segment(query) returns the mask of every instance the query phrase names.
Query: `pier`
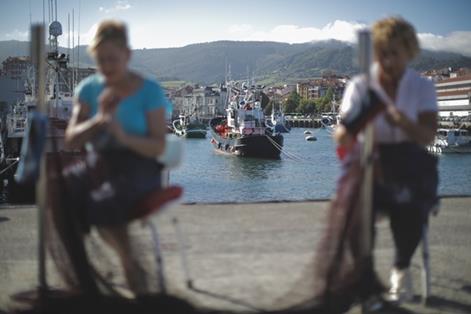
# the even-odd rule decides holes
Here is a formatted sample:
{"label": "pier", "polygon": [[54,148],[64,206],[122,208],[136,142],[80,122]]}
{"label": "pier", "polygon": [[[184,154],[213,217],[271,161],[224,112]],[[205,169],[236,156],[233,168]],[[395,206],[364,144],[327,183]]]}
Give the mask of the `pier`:
{"label": "pier", "polygon": [[319,128],[322,126],[321,119],[319,118],[315,118],[299,116],[286,116],[285,118],[290,127],[301,128]]}
{"label": "pier", "polygon": [[[224,295],[264,309],[269,309],[297,283],[301,281],[306,266],[312,261],[321,232],[325,226],[324,219],[328,203],[324,201],[305,201],[241,204],[182,204],[173,206],[154,217],[161,239],[167,282],[170,293],[185,298],[199,306],[238,311],[247,311],[247,307],[189,290],[185,284],[186,277],[182,269],[176,234],[171,222],[173,217],[178,217],[184,236],[190,276],[195,287],[220,295]],[[435,217],[431,217],[429,236],[431,260],[431,296],[428,307],[420,304],[420,253],[414,257],[412,268],[416,300],[403,306],[404,311],[398,313],[471,313],[471,250],[468,242],[471,237],[471,197],[448,197],[442,199],[440,213]],[[36,287],[36,252],[37,238],[36,221],[37,209],[32,206],[5,206],[0,207],[0,313],[8,312],[14,305],[9,296],[17,292]],[[375,252],[376,268],[385,284],[393,256],[393,249],[388,221],[377,223],[378,233]],[[51,269],[49,279],[51,284],[55,284],[54,273]],[[347,313],[360,313],[360,306],[356,306]],[[134,227],[141,231],[142,227],[138,224]]]}

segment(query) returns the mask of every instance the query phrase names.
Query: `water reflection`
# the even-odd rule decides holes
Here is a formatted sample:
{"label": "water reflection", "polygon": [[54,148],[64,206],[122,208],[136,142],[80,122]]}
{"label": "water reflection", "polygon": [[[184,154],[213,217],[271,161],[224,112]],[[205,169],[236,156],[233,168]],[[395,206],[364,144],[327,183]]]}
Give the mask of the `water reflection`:
{"label": "water reflection", "polygon": [[228,165],[230,174],[238,179],[244,180],[257,180],[255,181],[274,179],[278,176],[277,172],[281,169],[282,164],[282,160],[261,159],[257,158],[241,158],[233,157],[229,159],[227,165]]}

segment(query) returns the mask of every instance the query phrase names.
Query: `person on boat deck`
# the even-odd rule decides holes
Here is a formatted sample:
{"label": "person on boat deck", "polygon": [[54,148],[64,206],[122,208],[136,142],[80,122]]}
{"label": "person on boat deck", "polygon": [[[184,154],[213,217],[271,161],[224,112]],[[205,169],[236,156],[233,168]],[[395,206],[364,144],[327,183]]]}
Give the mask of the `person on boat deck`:
{"label": "person on boat deck", "polygon": [[[74,206],[85,213],[88,209],[86,223],[97,226],[100,235],[116,252],[120,258],[129,287],[136,294],[146,292],[147,287],[144,270],[133,255],[127,228],[127,211],[131,210],[146,194],[160,187],[161,182],[160,167],[155,158],[164,152],[165,144],[166,124],[165,120],[166,112],[171,112],[171,105],[157,82],[130,71],[128,65],[132,54],[128,44],[126,25],[120,21],[108,20],[100,23],[92,43],[89,47],[89,52],[96,62],[98,73],[83,80],[76,88],[72,115],[65,133],[66,145],[72,148],[94,147],[96,151],[100,151],[110,172],[121,175],[125,178],[126,192],[120,194],[128,194],[113,211],[96,211],[90,212],[87,196],[88,188],[84,182],[82,189],[70,192],[76,196],[73,201],[78,203]],[[73,174],[78,177],[88,175],[84,172]]]}
{"label": "person on boat deck", "polygon": [[[426,155],[425,146],[433,141],[437,128],[437,105],[436,94],[433,82],[422,77],[407,65],[419,52],[419,46],[415,30],[411,24],[399,17],[389,17],[376,22],[372,29],[374,62],[370,70],[370,87],[387,108],[373,119],[375,147],[379,153],[379,167],[375,168],[373,199],[374,212],[385,210],[390,219],[390,225],[395,246],[395,257],[390,276],[390,287],[387,298],[392,301],[401,301],[411,297],[411,275],[409,269],[412,257],[420,241],[423,228],[427,222],[428,212],[435,204],[438,178],[433,175],[436,171],[436,159]],[[365,75],[352,78],[345,91],[340,110],[344,116],[359,106],[368,88]],[[339,144],[348,147],[354,144],[353,137],[344,126],[338,126],[335,137]],[[430,167],[425,170],[428,156],[432,159]]]}

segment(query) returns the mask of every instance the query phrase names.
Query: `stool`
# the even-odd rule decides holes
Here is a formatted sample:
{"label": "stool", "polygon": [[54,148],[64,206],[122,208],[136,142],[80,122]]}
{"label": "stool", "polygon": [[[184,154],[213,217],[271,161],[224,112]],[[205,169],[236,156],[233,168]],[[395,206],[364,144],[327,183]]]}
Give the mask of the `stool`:
{"label": "stool", "polygon": [[153,214],[163,209],[169,203],[179,198],[183,194],[183,189],[178,186],[169,186],[152,192],[141,201],[132,212],[130,217],[130,221],[137,219],[144,219],[146,225],[150,230],[154,244],[154,251],[155,259],[158,271],[158,285],[161,293],[166,294],[166,288],[163,267],[163,261],[161,251],[160,242],[157,230],[155,226],[149,218]]}

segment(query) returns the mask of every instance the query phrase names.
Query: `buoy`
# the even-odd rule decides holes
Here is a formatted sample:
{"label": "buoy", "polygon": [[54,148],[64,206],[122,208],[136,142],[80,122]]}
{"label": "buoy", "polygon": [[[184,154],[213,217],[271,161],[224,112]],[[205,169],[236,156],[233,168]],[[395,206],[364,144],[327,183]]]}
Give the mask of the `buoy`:
{"label": "buoy", "polygon": [[306,135],[310,135],[313,133],[311,131],[307,130],[305,130],[304,133]]}
{"label": "buoy", "polygon": [[315,136],[311,135],[307,136],[305,138],[306,141],[316,141],[317,139]]}

